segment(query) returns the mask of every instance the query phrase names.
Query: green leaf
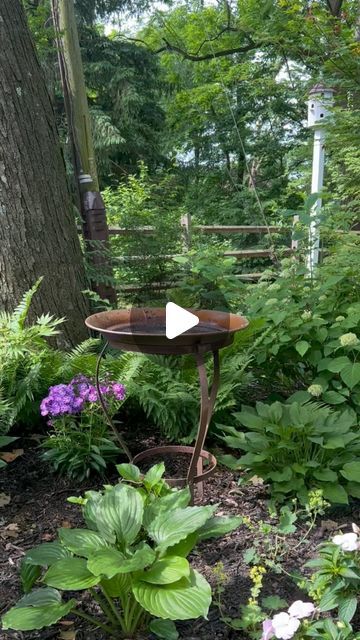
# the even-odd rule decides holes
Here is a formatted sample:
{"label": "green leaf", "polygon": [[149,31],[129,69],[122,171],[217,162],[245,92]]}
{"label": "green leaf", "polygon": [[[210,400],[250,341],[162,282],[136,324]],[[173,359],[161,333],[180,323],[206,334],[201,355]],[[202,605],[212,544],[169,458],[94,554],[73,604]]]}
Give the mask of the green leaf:
{"label": "green leaf", "polygon": [[108,546],[108,543],[96,532],[85,529],[77,529],[61,528],[59,531],[59,537],[62,544],[65,548],[80,556],[87,558],[98,550]]}
{"label": "green leaf", "polygon": [[58,561],[49,568],[43,579],[44,583],[55,588],[63,590],[76,590],[87,589],[98,584],[99,580],[98,576],[94,576],[87,568],[86,560],[81,558],[70,558]]}
{"label": "green leaf", "polygon": [[350,596],[341,599],[339,603],[338,612],[338,616],[340,620],[346,622],[350,622],[355,614],[357,608],[358,602],[356,596]]}
{"label": "green leaf", "polygon": [[55,542],[44,543],[37,546],[27,552],[24,558],[24,561],[29,564],[38,565],[46,567],[50,566],[59,560],[71,557],[71,553],[61,545],[58,541],[53,541]]}
{"label": "green leaf", "polygon": [[151,467],[144,477],[143,482],[147,490],[150,491],[153,487],[157,485],[162,478],[165,472],[165,466],[163,462]]}
{"label": "green leaf", "polygon": [[294,523],[297,519],[296,514],[291,512],[289,508],[285,506],[286,507],[282,507],[279,521],[278,530],[283,533],[286,534],[294,533],[296,530]]}
{"label": "green leaf", "polygon": [[150,622],[149,629],[153,634],[160,638],[164,640],[178,640],[179,636],[175,624],[172,620],[167,620],[155,619]]}
{"label": "green leaf", "polygon": [[326,482],[331,482],[336,483],[338,479],[337,473],[327,468],[319,468],[321,469],[316,469],[313,473],[314,477],[318,480]]}
{"label": "green leaf", "polygon": [[344,465],[342,470],[340,470],[341,475],[351,482],[359,482],[360,484],[360,459],[359,461],[355,461],[347,463]]}
{"label": "green leaf", "polygon": [[360,499],[360,484],[358,483],[350,483],[348,484],[347,484],[346,488],[348,495]]}
{"label": "green leaf", "polygon": [[2,620],[3,630],[12,629],[20,631],[29,631],[42,628],[54,624],[69,613],[76,606],[76,602],[73,598],[66,603],[61,603],[61,595],[56,591],[52,589],[42,588],[34,591],[23,598],[3,616]]}
{"label": "green leaf", "polygon": [[323,612],[331,610],[337,607],[339,602],[339,596],[337,592],[331,591],[327,591],[322,597],[319,604],[319,609]]}
{"label": "green leaf", "polygon": [[183,578],[177,582],[166,585],[155,585],[139,581],[133,585],[133,592],[136,599],[143,608],[154,616],[165,619],[178,620],[184,620],[196,618],[202,616],[206,618],[211,602],[211,587],[203,576],[196,571],[191,570],[189,578]]}
{"label": "green leaf", "polygon": [[112,578],[118,573],[123,574],[141,570],[153,563],[156,557],[155,553],[148,545],[144,544],[144,546],[136,551],[131,558],[126,557],[116,549],[112,548],[100,550],[90,557],[87,564],[88,569],[95,575],[103,575],[108,578]]}
{"label": "green leaf", "polygon": [[341,372],[347,365],[351,364],[349,358],[345,356],[341,356],[330,360],[329,365],[328,363],[327,368],[330,372],[337,373]]}
{"label": "green leaf", "polygon": [[39,565],[35,565],[28,563],[24,558],[21,563],[20,570],[20,577],[24,593],[28,593],[31,589],[34,584],[41,574],[41,568]]}
{"label": "green leaf", "polygon": [[183,508],[189,505],[191,499],[191,495],[189,487],[179,490],[175,490],[161,497],[156,499],[144,508],[143,526],[147,528],[155,517],[164,512],[169,512],[177,508]]}
{"label": "green leaf", "polygon": [[276,472],[276,471],[271,472],[266,475],[272,480],[276,482],[285,482],[291,480],[293,474],[291,468],[287,467],[285,467],[283,471]]}
{"label": "green leaf", "polygon": [[295,346],[296,351],[302,356],[307,352],[310,347],[310,345],[307,341],[301,340],[296,343]]}
{"label": "green leaf", "polygon": [[103,577],[100,584],[104,589],[106,591],[107,595],[113,598],[116,598],[123,594],[129,593],[131,586],[131,577],[127,574],[121,574],[117,573],[114,577],[109,579]]}
{"label": "green leaf", "polygon": [[191,533],[195,532],[204,525],[207,520],[213,515],[216,507],[208,506],[206,507],[187,507],[184,509],[176,509],[170,513],[160,513],[153,521],[148,528],[148,533],[162,551],[184,539]]}
{"label": "green leaf", "polygon": [[176,582],[184,577],[189,577],[190,573],[190,567],[188,562],[184,557],[174,556],[167,556],[154,563],[154,565],[147,571],[142,572],[138,577],[139,580],[153,584],[157,584],[161,585]]}
{"label": "green leaf", "polygon": [[335,391],[327,391],[323,393],[322,397],[323,401],[329,404],[335,404],[333,405],[340,404],[346,402],[346,398],[341,394]]}
{"label": "green leaf", "polygon": [[98,531],[109,541],[115,543],[115,536],[120,543],[129,545],[134,542],[140,530],[142,523],[144,507],[143,499],[136,488],[123,484],[120,484],[105,492],[100,501],[96,501],[94,507],[94,515]]}
{"label": "green leaf", "polygon": [[334,484],[330,483],[325,483],[322,488],[323,490],[323,494],[324,498],[332,503],[339,504],[348,504],[348,496],[346,491],[343,486],[335,483]]}
{"label": "green leaf", "polygon": [[116,469],[123,479],[130,482],[139,483],[141,482],[141,473],[139,468],[135,465],[128,463],[121,463],[123,464],[116,465]]}
{"label": "green leaf", "polygon": [[193,550],[196,545],[198,541],[198,535],[195,531],[195,533],[190,534],[185,538],[178,543],[167,548],[167,554],[176,555],[176,556],[187,557],[192,550]]}
{"label": "green leaf", "polygon": [[274,596],[269,596],[262,599],[261,603],[263,608],[270,610],[270,611],[283,609],[288,607],[288,602],[280,597],[276,595],[272,595]]}
{"label": "green leaf", "polygon": [[243,520],[242,516],[214,516],[207,521],[201,528],[198,533],[198,540],[206,540],[211,538],[218,537],[225,535],[233,531],[240,526]]}
{"label": "green leaf", "polygon": [[341,370],[340,375],[344,383],[352,390],[360,381],[360,363],[353,363],[348,365],[343,369]]}

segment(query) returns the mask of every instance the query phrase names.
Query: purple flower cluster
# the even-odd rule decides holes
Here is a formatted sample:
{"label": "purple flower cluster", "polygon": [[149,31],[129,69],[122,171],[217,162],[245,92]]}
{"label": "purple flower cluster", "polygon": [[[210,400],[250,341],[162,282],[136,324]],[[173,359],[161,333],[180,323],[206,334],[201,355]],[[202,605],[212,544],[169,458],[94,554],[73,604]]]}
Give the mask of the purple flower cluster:
{"label": "purple flower cluster", "polygon": [[[41,415],[55,417],[72,414],[80,413],[87,405],[98,402],[98,392],[92,380],[83,375],[78,375],[68,384],[61,384],[50,387],[48,396],[43,399],[40,406]],[[122,384],[112,381],[108,381],[100,386],[100,390],[102,395],[106,400],[121,401],[125,399],[125,388]]]}

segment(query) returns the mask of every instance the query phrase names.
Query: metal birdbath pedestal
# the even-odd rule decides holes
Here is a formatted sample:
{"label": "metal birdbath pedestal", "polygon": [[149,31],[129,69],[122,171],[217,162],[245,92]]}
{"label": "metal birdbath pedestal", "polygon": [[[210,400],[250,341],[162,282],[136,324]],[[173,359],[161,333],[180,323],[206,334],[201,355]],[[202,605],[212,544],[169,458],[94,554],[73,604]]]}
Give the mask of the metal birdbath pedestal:
{"label": "metal birdbath pedestal", "polygon": [[[167,478],[167,482],[172,486],[182,487],[188,485],[194,498],[194,486],[197,485],[199,498],[203,498],[203,482],[214,473],[217,462],[215,457],[204,449],[205,442],[220,382],[220,373],[219,350],[231,344],[236,332],[247,327],[248,323],[247,319],[241,316],[217,311],[188,309],[188,311],[199,318],[199,324],[173,339],[166,338],[166,308],[133,308],[126,310],[117,310],[101,312],[88,317],[85,322],[88,328],[101,334],[106,341],[99,356],[96,371],[96,383],[101,404],[108,423],[115,433],[130,462],[136,464],[157,457],[187,455],[190,461],[186,476],[178,478]],[[151,448],[138,454],[133,457],[122,435],[118,433],[109,415],[101,393],[99,375],[101,360],[108,346],[125,351],[132,351],[156,355],[193,355],[198,369],[201,397],[200,416],[195,446],[170,445]],[[213,353],[213,374],[211,386],[208,381],[204,356],[209,352]]]}

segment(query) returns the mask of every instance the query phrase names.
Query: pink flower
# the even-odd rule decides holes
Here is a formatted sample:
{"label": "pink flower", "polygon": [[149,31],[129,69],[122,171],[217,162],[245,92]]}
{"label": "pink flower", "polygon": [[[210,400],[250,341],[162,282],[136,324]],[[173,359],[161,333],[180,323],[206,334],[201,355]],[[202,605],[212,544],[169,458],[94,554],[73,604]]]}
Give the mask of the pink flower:
{"label": "pink flower", "polygon": [[304,602],[300,600],[296,601],[289,607],[288,612],[290,616],[298,619],[306,618],[310,616],[315,610],[313,603],[308,602]]}
{"label": "pink flower", "polygon": [[262,640],[270,640],[274,635],[274,630],[271,619],[266,619],[268,620],[263,621],[262,628],[263,626],[263,633],[261,639]]}
{"label": "pink flower", "polygon": [[290,640],[294,635],[298,629],[300,625],[300,621],[296,618],[289,615],[289,613],[283,612],[275,615],[272,620],[272,625],[274,629],[274,634],[277,639],[282,640]]}

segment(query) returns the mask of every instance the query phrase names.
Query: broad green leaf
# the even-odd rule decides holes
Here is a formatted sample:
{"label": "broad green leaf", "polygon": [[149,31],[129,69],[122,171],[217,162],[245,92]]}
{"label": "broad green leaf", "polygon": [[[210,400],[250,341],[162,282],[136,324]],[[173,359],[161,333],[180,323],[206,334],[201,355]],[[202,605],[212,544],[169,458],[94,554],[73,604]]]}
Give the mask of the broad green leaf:
{"label": "broad green leaf", "polygon": [[241,516],[214,516],[207,521],[201,528],[198,533],[198,540],[205,540],[211,538],[225,535],[233,531],[240,526],[243,520]]}
{"label": "broad green leaf", "polygon": [[217,457],[218,462],[221,464],[234,471],[236,471],[241,469],[243,465],[239,463],[239,459],[234,456],[230,454],[222,454]]}
{"label": "broad green leaf", "polygon": [[139,581],[133,585],[133,592],[136,599],[143,608],[154,616],[165,619],[178,620],[184,620],[207,616],[211,601],[211,587],[203,576],[196,571],[190,570],[190,578],[183,578],[177,582],[167,585],[154,585]]}
{"label": "broad green leaf", "polygon": [[289,508],[285,506],[286,507],[282,507],[279,521],[278,530],[286,534],[294,533],[296,531],[296,527],[293,523],[297,521],[297,516],[295,513],[291,512]]}
{"label": "broad green leaf", "polygon": [[335,483],[330,483],[326,482],[322,487],[324,498],[329,501],[336,504],[348,504],[348,496],[346,491],[343,486]]}
{"label": "broad green leaf", "polygon": [[59,531],[59,537],[62,544],[65,548],[80,556],[87,558],[98,550],[108,546],[108,543],[96,532],[85,529],[77,529],[61,528]]}
{"label": "broad green leaf", "polygon": [[356,596],[350,596],[341,599],[339,603],[338,612],[338,616],[341,621],[350,622],[355,614],[358,605],[358,601]]}
{"label": "broad green leaf", "polygon": [[346,488],[348,495],[360,499],[360,483],[348,483],[346,486]]}
{"label": "broad green leaf", "polygon": [[327,591],[322,597],[319,604],[319,608],[321,612],[329,611],[337,607],[339,602],[339,596],[337,592],[331,591]]}
{"label": "broad green leaf", "polygon": [[18,437],[12,436],[0,436],[0,448],[6,447],[7,446],[11,443],[18,439]]}
{"label": "broad green leaf", "polygon": [[212,516],[216,508],[211,505],[206,507],[187,507],[184,509],[176,509],[172,512],[168,513],[160,513],[153,521],[148,528],[148,533],[162,551],[185,538],[191,533],[195,532],[204,525],[207,520]]}
{"label": "broad green leaf", "polygon": [[158,584],[160,585],[174,583],[184,577],[189,577],[190,573],[190,567],[188,562],[184,557],[174,556],[167,556],[154,563],[150,569],[141,573],[138,577],[139,580],[153,584]]}
{"label": "broad green leaf", "polygon": [[360,484],[360,460],[355,460],[357,461],[350,462],[345,464],[340,472],[342,476],[346,478],[348,481],[353,482],[359,482]]}
{"label": "broad green leaf", "polygon": [[236,414],[238,418],[242,425],[248,428],[258,430],[262,430],[264,427],[264,418],[258,416],[258,415],[243,411],[237,414]]}
{"label": "broad green leaf", "polygon": [[136,483],[141,483],[141,473],[139,468],[135,465],[128,463],[123,463],[115,466],[118,472],[124,480]]}
{"label": "broad green leaf", "polygon": [[117,573],[114,577],[109,579],[105,578],[102,578],[100,584],[106,592],[109,597],[115,598],[119,597],[121,594],[125,594],[129,592],[131,587],[131,577],[127,574],[121,574]]}
{"label": "broad green leaf", "polygon": [[302,356],[307,352],[310,347],[310,345],[307,341],[301,340],[296,343],[295,346],[296,351]]}
{"label": "broad green leaf", "polygon": [[42,572],[40,566],[28,563],[24,558],[21,563],[20,570],[20,577],[24,593],[28,593],[31,589],[36,581],[40,576]]}
{"label": "broad green leaf", "polygon": [[327,468],[319,468],[321,469],[316,469],[313,473],[314,477],[318,480],[325,482],[331,482],[336,483],[338,479],[337,473]]}
{"label": "broad green leaf", "polygon": [[147,529],[153,519],[163,512],[169,512],[177,508],[184,508],[188,506],[191,500],[191,495],[189,487],[186,487],[180,490],[176,490],[161,497],[155,499],[144,508],[143,526]]}
{"label": "broad green leaf", "polygon": [[167,550],[167,554],[169,554],[183,557],[187,557],[197,544],[198,540],[198,533],[192,533],[178,543],[169,547]]}
{"label": "broad green leaf", "polygon": [[96,503],[94,512],[98,531],[107,538],[111,542],[115,542],[115,536],[120,543],[129,545],[134,542],[141,528],[144,508],[143,499],[137,490],[133,487],[124,484],[120,484],[106,492],[100,501]]}
{"label": "broad green leaf", "polygon": [[335,405],[340,404],[346,402],[346,398],[341,394],[335,391],[330,391],[323,392],[322,398],[324,402]]}
{"label": "broad green leaf", "polygon": [[61,603],[41,606],[13,607],[2,617],[3,630],[12,629],[22,631],[29,631],[43,628],[54,624],[69,613],[76,605],[76,601],[72,599],[66,603],[62,604]]}
{"label": "broad green leaf", "polygon": [[98,576],[94,576],[88,569],[86,564],[86,560],[81,558],[71,558],[58,561],[49,568],[43,579],[44,583],[55,588],[63,590],[76,590],[87,589],[98,584],[99,580]]}
{"label": "broad green leaf", "polygon": [[341,372],[347,365],[351,364],[349,358],[345,356],[341,356],[333,359],[330,359],[330,361],[327,366],[327,368],[330,372],[337,373]]}
{"label": "broad green leaf", "polygon": [[274,596],[268,596],[262,599],[261,603],[264,608],[269,610],[272,611],[272,610],[276,611],[282,609],[284,609],[288,607],[288,602],[277,595],[272,595]]}
{"label": "broad green leaf", "polygon": [[154,562],[156,555],[154,551],[146,544],[143,547],[136,551],[132,557],[126,557],[116,549],[112,548],[99,550],[94,555],[89,558],[87,565],[88,569],[95,575],[103,575],[108,578],[112,578],[118,573],[123,574],[141,570],[150,565]]}
{"label": "broad green leaf", "polygon": [[165,472],[165,466],[163,462],[151,467],[144,477],[143,482],[147,490],[149,491],[156,485],[157,485],[162,478]]}
{"label": "broad green leaf", "polygon": [[32,591],[24,596],[17,602],[16,607],[41,606],[61,603],[61,595],[59,591],[55,589],[48,587],[43,587]]}
{"label": "broad green leaf", "polygon": [[360,363],[353,363],[348,365],[343,369],[341,370],[340,375],[344,383],[352,390],[360,381]]}
{"label": "broad green leaf", "polygon": [[150,622],[149,629],[153,634],[160,638],[164,640],[178,640],[179,636],[175,624],[172,620],[155,619]]}
{"label": "broad green leaf", "polygon": [[29,564],[38,565],[46,567],[50,566],[59,560],[71,557],[71,553],[55,540],[54,542],[44,543],[35,547],[27,552],[24,558],[24,561]]}

